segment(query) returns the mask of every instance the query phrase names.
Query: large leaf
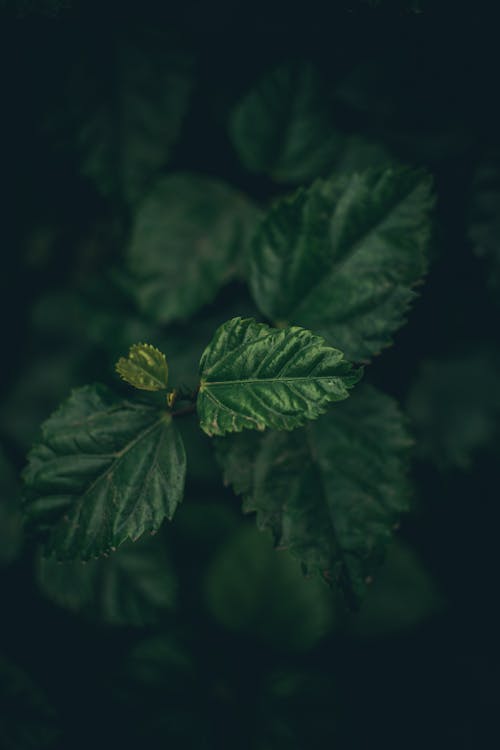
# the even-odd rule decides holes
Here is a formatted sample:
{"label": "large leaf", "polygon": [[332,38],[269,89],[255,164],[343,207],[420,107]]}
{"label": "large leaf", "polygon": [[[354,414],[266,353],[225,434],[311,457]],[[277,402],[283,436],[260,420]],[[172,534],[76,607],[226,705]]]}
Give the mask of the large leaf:
{"label": "large leaf", "polygon": [[412,287],[426,270],[426,253],[430,232],[429,212],[433,204],[430,179],[420,171],[388,168],[317,182],[307,190],[300,189],[296,194],[275,204],[262,223],[254,241],[250,264],[250,283],[255,300],[263,313],[273,320],[303,325],[319,333],[353,360],[366,360],[391,342],[391,336],[402,324],[414,294]]}
{"label": "large leaf", "polygon": [[108,552],[128,539],[136,540],[146,531],[156,531],[166,517],[171,519],[182,497],[185,473],[185,456],[184,447],[170,416],[148,406],[118,400],[103,386],[77,388],[65,403],[42,425],[42,441],[32,449],[24,475],[27,491],[26,511],[29,521],[41,529],[47,528],[46,551],[60,560],[80,558],[88,559]]}
{"label": "large leaf", "polygon": [[200,384],[197,406],[201,427],[208,435],[217,435],[249,429],[262,430],[266,427],[289,430],[317,417],[326,410],[328,403],[348,398],[348,389],[359,380],[360,372],[354,372],[339,350],[329,347],[323,339],[302,328],[274,329],[250,319],[234,318],[218,328],[200,361]]}
{"label": "large leaf", "polygon": [[171,610],[175,604],[176,584],[175,576],[164,546],[164,541],[159,535],[152,538],[144,538],[135,543],[129,542],[108,557],[90,561],[86,563],[78,560],[61,563],[40,556],[37,562],[37,578],[42,591],[50,599],[60,606],[89,618],[112,625],[128,625],[141,626],[155,623],[161,619],[162,612]]}
{"label": "large leaf", "polygon": [[309,64],[293,64],[280,67],[264,77],[255,88],[242,99],[232,113],[229,130],[233,144],[243,164],[251,171],[270,175],[275,181],[297,183],[312,179],[328,172],[342,148],[344,137],[333,129],[322,82],[314,67]]}
{"label": "large leaf", "polygon": [[133,279],[132,289],[140,309],[158,322],[163,323],[187,318],[205,304],[212,301],[220,287],[233,276],[246,253],[259,216],[258,210],[248,199],[227,185],[207,177],[184,174],[175,174],[161,178],[141,205],[138,211],[128,252],[128,266]]}
{"label": "large leaf", "polygon": [[158,171],[169,159],[184,118],[192,85],[192,60],[185,54],[175,50],[169,38],[159,31],[138,29],[109,34],[86,52],[80,67],[72,71],[69,81],[71,88],[70,111],[73,117],[82,173],[92,179],[104,195],[134,203],[140,198]]}
{"label": "large leaf", "polygon": [[244,509],[257,512],[258,527],[272,530],[277,546],[287,549],[301,561],[306,570],[320,572],[326,579],[336,581],[354,606],[360,600],[383,553],[399,514],[408,509],[409,490],[406,479],[405,462],[409,441],[401,414],[393,400],[370,387],[359,387],[353,396],[304,430],[233,436],[217,442],[218,454],[224,470],[225,480],[244,496]]}
{"label": "large leaf", "polygon": [[207,573],[205,591],[208,607],[215,619],[230,630],[254,636],[275,645],[300,649],[310,647],[328,632],[332,618],[332,597],[328,587],[318,579],[307,579],[303,576],[297,561],[274,550],[270,536],[261,534],[253,526],[241,528],[222,546]]}

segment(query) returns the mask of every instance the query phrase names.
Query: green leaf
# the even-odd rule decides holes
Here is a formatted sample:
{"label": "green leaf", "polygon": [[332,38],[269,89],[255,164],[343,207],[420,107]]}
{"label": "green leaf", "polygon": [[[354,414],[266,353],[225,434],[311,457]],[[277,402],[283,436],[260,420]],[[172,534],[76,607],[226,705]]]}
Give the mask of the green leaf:
{"label": "green leaf", "polygon": [[128,542],[108,557],[86,563],[77,560],[62,563],[39,556],[37,563],[37,579],[42,592],[56,604],[77,614],[81,614],[92,620],[112,625],[125,625],[142,626],[159,622],[163,612],[172,610],[175,603],[176,579],[166,552],[163,539],[158,536],[152,538],[144,538],[134,543]]}
{"label": "green leaf", "polygon": [[260,534],[254,527],[242,527],[221,547],[207,574],[205,591],[208,608],[215,619],[230,630],[255,636],[275,645],[297,649],[308,649],[328,632],[331,622],[331,592],[318,578],[308,579],[304,577],[296,560],[275,551],[269,536]]}
{"label": "green leaf", "polygon": [[55,747],[55,743],[59,733],[56,715],[46,696],[37,684],[20,668],[5,658],[0,653],[0,747],[4,750],[43,750]]}
{"label": "green leaf", "polygon": [[250,262],[250,284],[254,298],[261,311],[272,320],[302,325],[317,332],[355,361],[368,359],[390,343],[392,335],[404,322],[406,312],[415,296],[412,287],[426,271],[426,252],[430,235],[430,211],[433,203],[430,178],[420,171],[390,168],[316,182],[309,190],[300,189],[290,198],[281,199],[268,213],[255,237]]}
{"label": "green leaf", "polygon": [[128,252],[128,268],[132,276],[132,290],[139,308],[157,322],[164,324],[179,319],[186,319],[204,305],[212,301],[222,285],[232,278],[246,255],[259,215],[255,206],[244,196],[225,184],[207,177],[185,174],[175,174],[161,178],[139,207]]}
{"label": "green leaf", "polygon": [[23,535],[20,492],[14,471],[7,459],[0,445],[0,567],[9,563],[16,559],[21,551]]}
{"label": "green leaf", "polygon": [[166,517],[171,519],[182,498],[186,466],[184,447],[170,415],[145,405],[118,400],[103,386],[87,386],[74,391],[72,396],[42,425],[42,441],[31,450],[24,476],[26,487],[26,512],[29,523],[47,532],[46,553],[59,560],[88,559],[111,551],[128,539],[135,541],[146,531],[156,531]]}
{"label": "green leaf", "polygon": [[410,443],[400,411],[394,400],[366,385],[355,390],[353,396],[304,430],[237,436],[217,441],[217,449],[226,482],[243,494],[245,511],[257,513],[257,524],[262,529],[271,529],[277,546],[287,549],[300,560],[306,571],[319,573],[328,580],[336,581],[354,607],[363,596],[375,568],[380,561],[399,515],[408,509],[409,490],[406,478],[406,458]]}
{"label": "green leaf", "polygon": [[108,197],[123,199],[128,203],[137,203],[160,169],[169,161],[187,109],[192,85],[192,61],[189,56],[172,48],[171,40],[162,31],[145,29],[104,35],[83,57],[83,62],[70,74],[71,96],[69,104],[82,173],[93,181],[101,193]]}
{"label": "green leaf", "polygon": [[218,328],[200,360],[200,386],[197,403],[201,427],[209,435],[217,435],[249,429],[263,430],[267,427],[290,430],[316,418],[326,410],[328,403],[347,398],[349,389],[359,380],[362,372],[353,370],[340,351],[328,346],[323,339],[302,328],[274,329],[250,319],[234,318]]}
{"label": "green leaf", "polygon": [[150,344],[135,344],[130,347],[128,358],[120,358],[116,365],[116,370],[123,380],[138,389],[150,391],[159,391],[167,388],[168,384],[168,365],[164,354]]}
{"label": "green leaf", "polygon": [[322,82],[313,65],[303,63],[282,66],[265,76],[256,87],[243,98],[232,113],[229,128],[230,137],[239,156],[246,168],[253,172],[269,174],[276,182],[300,183],[328,173],[342,148],[344,137],[333,129]]}

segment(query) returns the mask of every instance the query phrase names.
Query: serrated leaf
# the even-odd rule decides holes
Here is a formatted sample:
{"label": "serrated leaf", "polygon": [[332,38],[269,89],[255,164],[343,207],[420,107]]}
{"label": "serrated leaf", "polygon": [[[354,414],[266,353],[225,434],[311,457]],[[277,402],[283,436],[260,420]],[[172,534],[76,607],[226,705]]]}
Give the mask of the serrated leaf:
{"label": "serrated leaf", "polygon": [[273,548],[271,538],[250,526],[241,528],[222,546],[207,573],[205,591],[208,608],[214,618],[230,630],[255,636],[272,644],[295,649],[308,649],[328,632],[332,618],[331,593],[320,579],[306,579],[301,572],[298,562],[289,556],[279,554]]}
{"label": "serrated leaf", "polygon": [[234,318],[218,328],[200,361],[200,384],[197,406],[201,427],[209,435],[222,435],[247,429],[263,430],[267,428],[290,430],[316,418],[325,411],[329,403],[347,398],[349,389],[359,380],[361,373],[353,370],[340,351],[328,346],[324,340],[308,331],[298,327],[275,329],[251,319]]}
{"label": "serrated leaf", "polygon": [[165,518],[171,519],[182,498],[186,465],[182,441],[170,416],[151,407],[116,399],[104,386],[87,386],[74,391],[71,397],[42,425],[42,440],[30,452],[24,475],[26,487],[26,513],[30,524],[47,533],[46,553],[60,560],[87,559],[107,553],[128,539],[135,541],[145,532],[157,530]]}
{"label": "serrated leaf", "polygon": [[144,538],[134,543],[128,542],[108,557],[86,563],[79,560],[61,563],[39,556],[37,563],[37,580],[44,595],[56,604],[91,620],[117,626],[123,625],[142,626],[159,622],[163,612],[172,610],[175,603],[176,579],[165,549],[164,540],[157,536],[153,538]]}
{"label": "serrated leaf", "polygon": [[250,283],[254,299],[263,313],[273,320],[303,325],[317,332],[344,351],[348,358],[357,361],[368,359],[390,343],[392,334],[401,326],[414,295],[412,288],[426,270],[426,252],[430,235],[430,212],[433,203],[430,178],[420,171],[390,168],[316,182],[307,190],[300,189],[294,196],[279,201],[264,219],[254,239],[250,262]]}
{"label": "serrated leaf", "polygon": [[157,322],[164,324],[175,320],[188,318],[205,304],[212,301],[220,287],[234,276],[247,251],[259,217],[258,209],[240,193],[221,182],[207,177],[185,174],[175,174],[161,178],[138,209],[127,257],[128,268],[132,276],[132,290],[139,308]]}
{"label": "serrated leaf", "polygon": [[148,344],[135,344],[130,347],[128,358],[121,357],[116,364],[116,370],[123,380],[138,389],[150,391],[157,391],[166,389],[168,385],[168,367],[165,355],[152,345]]}
{"label": "serrated leaf", "polygon": [[[186,112],[192,87],[192,59],[187,55],[174,49],[168,36],[157,30],[137,28],[133,30],[108,33],[84,54],[78,68],[72,69],[69,80],[71,88],[69,106],[82,173],[93,181],[101,193],[108,197],[123,199],[130,204],[136,203],[148,188],[156,174],[169,160]],[[78,97],[73,96],[76,89]]]}
{"label": "serrated leaf", "polygon": [[229,128],[230,137],[243,164],[252,172],[266,173],[278,182],[300,183],[328,173],[343,145],[344,137],[333,129],[326,101],[326,96],[320,76],[312,65],[301,63],[281,66],[266,76],[241,100],[232,113]]}
{"label": "serrated leaf", "polygon": [[337,582],[353,606],[359,602],[391,536],[393,526],[401,513],[408,509],[409,490],[405,471],[409,440],[401,413],[392,399],[370,387],[359,387],[353,396],[304,430],[237,436],[217,440],[217,450],[226,481],[243,493],[245,511],[257,513],[257,524],[262,529],[270,529],[278,546],[287,549],[300,560],[307,571],[318,572],[328,580]]}

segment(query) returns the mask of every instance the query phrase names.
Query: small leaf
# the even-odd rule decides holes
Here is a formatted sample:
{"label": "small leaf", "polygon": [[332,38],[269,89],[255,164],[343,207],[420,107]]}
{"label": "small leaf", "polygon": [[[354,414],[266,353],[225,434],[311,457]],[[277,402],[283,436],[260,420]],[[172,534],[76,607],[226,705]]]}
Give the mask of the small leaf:
{"label": "small leaf", "polygon": [[353,606],[358,604],[392,534],[392,529],[400,514],[408,509],[409,489],[406,477],[406,458],[410,443],[400,411],[393,400],[372,388],[367,386],[356,389],[353,396],[304,430],[290,432],[271,432],[264,435],[234,436],[217,441],[217,452],[224,471],[225,480],[243,494],[245,511],[256,512],[258,528],[272,530],[276,545],[287,549],[300,560],[306,570],[319,573],[329,581],[337,582]]}
{"label": "small leaf", "polygon": [[89,561],[86,565],[79,560],[61,563],[39,556],[37,563],[37,578],[42,592],[55,603],[77,614],[81,614],[94,621],[99,621],[111,625],[124,625],[143,626],[161,621],[162,612],[172,610],[175,601],[176,585],[175,576],[161,538],[157,536],[142,539],[134,543],[128,542],[108,557]]}
{"label": "small leaf", "polygon": [[287,555],[274,550],[269,536],[261,534],[252,526],[240,528],[220,549],[207,574],[205,591],[208,607],[215,619],[230,630],[257,637],[274,645],[296,649],[308,649],[328,632],[332,618],[331,593],[321,580],[305,578],[297,561]]}
{"label": "small leaf", "polygon": [[429,213],[433,203],[430,179],[420,171],[390,168],[315,182],[308,190],[300,189],[290,198],[283,199],[274,206],[263,221],[254,239],[250,263],[250,284],[254,298],[261,311],[272,320],[298,324],[314,330],[343,351],[349,359],[360,361],[368,359],[390,343],[392,334],[403,324],[406,313],[415,295],[412,287],[426,271],[426,254],[430,233]]}
{"label": "small leaf", "polygon": [[257,208],[244,196],[225,184],[207,177],[185,174],[173,174],[160,179],[139,207],[127,256],[128,269],[132,277],[132,291],[140,309],[158,323],[165,324],[175,320],[188,318],[204,305],[212,301],[221,286],[234,277],[247,252],[259,215]]}
{"label": "small leaf", "polygon": [[74,391],[71,397],[42,425],[42,440],[30,453],[24,475],[26,487],[26,516],[32,526],[47,533],[45,551],[60,560],[87,559],[107,553],[128,539],[135,541],[145,532],[157,530],[165,518],[171,519],[182,498],[186,466],[183,443],[170,416],[151,407],[117,399],[103,386],[87,386]]}
{"label": "small leaf", "polygon": [[201,378],[197,404],[201,427],[209,435],[217,435],[249,429],[263,430],[267,427],[289,430],[317,417],[326,410],[328,403],[347,398],[349,389],[359,380],[362,372],[353,370],[340,351],[328,346],[323,339],[302,328],[274,329],[250,319],[234,318],[218,328],[200,361]]}
{"label": "small leaf", "polygon": [[116,365],[116,370],[123,380],[138,389],[153,391],[163,390],[167,388],[168,384],[168,366],[166,360],[165,355],[153,346],[149,344],[135,344],[130,349],[128,358],[120,358]]}
{"label": "small leaf", "polygon": [[328,173],[342,149],[344,137],[333,129],[322,82],[313,65],[303,63],[281,66],[266,76],[238,104],[231,117],[229,132],[234,146],[242,162],[250,171],[269,174],[276,182],[300,183]]}

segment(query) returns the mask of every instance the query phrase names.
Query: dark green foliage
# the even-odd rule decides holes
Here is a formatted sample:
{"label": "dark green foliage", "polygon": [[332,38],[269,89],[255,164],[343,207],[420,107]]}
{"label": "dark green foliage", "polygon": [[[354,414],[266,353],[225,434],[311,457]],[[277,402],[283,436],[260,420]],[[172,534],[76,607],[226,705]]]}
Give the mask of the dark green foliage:
{"label": "dark green foliage", "polygon": [[433,203],[430,178],[421,172],[404,169],[389,169],[382,171],[373,171],[316,182],[305,192],[302,188],[291,198],[286,198],[276,204],[262,223],[254,241],[250,269],[251,288],[259,308],[272,320],[303,325],[323,335],[331,344],[339,347],[351,361],[368,359],[390,343],[392,334],[401,326],[415,294],[412,288],[421,278],[427,267],[426,255],[430,236],[429,214]]}
{"label": "dark green foliage", "polygon": [[[409,0],[343,1],[321,8],[259,8],[195,3],[167,5],[14,0],[1,3],[0,42],[3,114],[0,123],[3,195],[1,296],[0,527],[0,750],[78,750],[137,747],[256,750],[487,747],[496,741],[494,650],[497,638],[499,386],[498,339],[499,118],[495,105],[495,25],[483,23],[482,9],[460,29],[438,2],[417,18]],[[471,44],[475,25],[482,30],[477,50]]]}
{"label": "dark green foliage", "polygon": [[39,557],[37,561],[37,578],[41,589],[46,596],[60,606],[73,612],[110,625],[126,625],[141,626],[161,621],[162,612],[172,610],[175,603],[176,581],[161,536],[127,543],[107,557],[85,563],[79,560],[61,563],[51,558]]}
{"label": "dark green foliage", "polygon": [[390,538],[392,528],[400,513],[408,509],[409,489],[406,478],[406,460],[410,443],[401,414],[393,400],[371,388],[359,387],[350,398],[306,429],[289,433],[270,432],[264,436],[237,436],[218,441],[217,450],[225,478],[244,499],[244,510],[256,512],[258,527],[270,530],[279,548],[287,549],[300,560],[307,571],[320,573],[325,579],[339,584],[351,602],[358,604]]}
{"label": "dark green foliage", "polygon": [[128,539],[135,541],[146,531],[156,531],[165,518],[171,519],[182,497],[185,474],[185,456],[184,447],[170,416],[149,406],[118,400],[105,388],[96,386],[78,389],[43,426],[42,441],[31,451],[24,475],[27,490],[26,511],[29,523],[47,532],[46,552],[60,560],[79,558],[85,560],[111,551]]}

